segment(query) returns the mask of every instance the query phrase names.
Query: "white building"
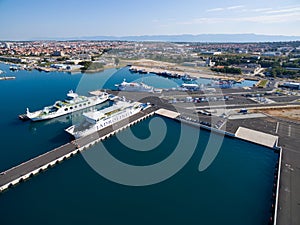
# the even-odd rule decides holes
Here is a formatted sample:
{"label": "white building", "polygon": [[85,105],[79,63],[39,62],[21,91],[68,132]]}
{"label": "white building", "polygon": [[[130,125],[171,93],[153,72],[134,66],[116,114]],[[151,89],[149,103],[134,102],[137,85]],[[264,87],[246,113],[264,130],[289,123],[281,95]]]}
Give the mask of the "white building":
{"label": "white building", "polygon": [[201,53],[201,54],[206,55],[220,55],[223,53],[220,51],[204,51],[202,52]]}
{"label": "white building", "polygon": [[272,57],[276,56],[280,56],[283,54],[280,52],[265,52],[261,54],[263,55],[261,56],[268,56]]}
{"label": "white building", "polygon": [[296,89],[300,90],[300,83],[296,82],[286,82],[282,85],[280,86],[293,89]]}
{"label": "white building", "polygon": [[5,42],[4,45],[5,48],[10,49],[11,45],[9,42]]}

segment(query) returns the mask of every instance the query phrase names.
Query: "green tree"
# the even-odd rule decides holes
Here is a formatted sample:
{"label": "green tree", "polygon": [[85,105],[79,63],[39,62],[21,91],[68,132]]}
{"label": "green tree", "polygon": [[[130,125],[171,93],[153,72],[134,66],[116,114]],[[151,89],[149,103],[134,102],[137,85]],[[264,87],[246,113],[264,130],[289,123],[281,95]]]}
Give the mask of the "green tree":
{"label": "green tree", "polygon": [[79,62],[78,64],[84,66],[80,69],[83,71],[87,70],[91,65],[93,63],[90,61],[81,61],[83,62]]}
{"label": "green tree", "polygon": [[114,61],[115,61],[115,65],[118,66],[120,62],[120,59],[119,58],[115,58]]}

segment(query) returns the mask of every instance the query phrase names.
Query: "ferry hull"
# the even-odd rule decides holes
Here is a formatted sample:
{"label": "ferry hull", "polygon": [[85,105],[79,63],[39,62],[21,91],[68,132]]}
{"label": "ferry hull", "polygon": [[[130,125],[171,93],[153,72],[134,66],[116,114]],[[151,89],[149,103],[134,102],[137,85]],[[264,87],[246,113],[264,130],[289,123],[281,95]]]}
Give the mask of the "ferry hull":
{"label": "ferry hull", "polygon": [[105,128],[109,126],[113,125],[118,122],[125,119],[129,118],[131,116],[136,114],[142,110],[148,108],[149,106],[150,105],[144,106],[142,106],[142,103],[138,108],[127,110],[117,115],[110,118],[108,118],[102,121],[98,122],[94,124],[89,124],[88,127],[85,128],[81,130],[76,130],[76,129],[81,126],[79,124],[75,125],[72,126],[64,130],[67,132],[72,135],[76,139],[89,135]]}

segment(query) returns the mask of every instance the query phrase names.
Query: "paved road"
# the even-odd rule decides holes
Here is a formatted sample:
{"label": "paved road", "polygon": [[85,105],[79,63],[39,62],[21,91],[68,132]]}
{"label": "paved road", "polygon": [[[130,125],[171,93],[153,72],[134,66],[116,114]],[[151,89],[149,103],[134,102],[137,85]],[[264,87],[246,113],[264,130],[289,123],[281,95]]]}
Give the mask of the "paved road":
{"label": "paved road", "polygon": [[279,145],[283,147],[282,168],[281,173],[281,177],[279,197],[278,225],[300,225],[300,125],[297,124],[284,122],[279,120],[277,127],[277,134],[280,136],[279,141]]}

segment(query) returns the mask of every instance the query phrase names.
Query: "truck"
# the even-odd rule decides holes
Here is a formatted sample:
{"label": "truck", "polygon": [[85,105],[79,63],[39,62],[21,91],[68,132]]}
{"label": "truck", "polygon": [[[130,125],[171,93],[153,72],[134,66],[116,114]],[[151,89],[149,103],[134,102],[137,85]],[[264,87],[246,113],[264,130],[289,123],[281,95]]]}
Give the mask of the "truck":
{"label": "truck", "polygon": [[242,109],[240,109],[239,113],[246,114],[248,113],[248,110],[244,108]]}

